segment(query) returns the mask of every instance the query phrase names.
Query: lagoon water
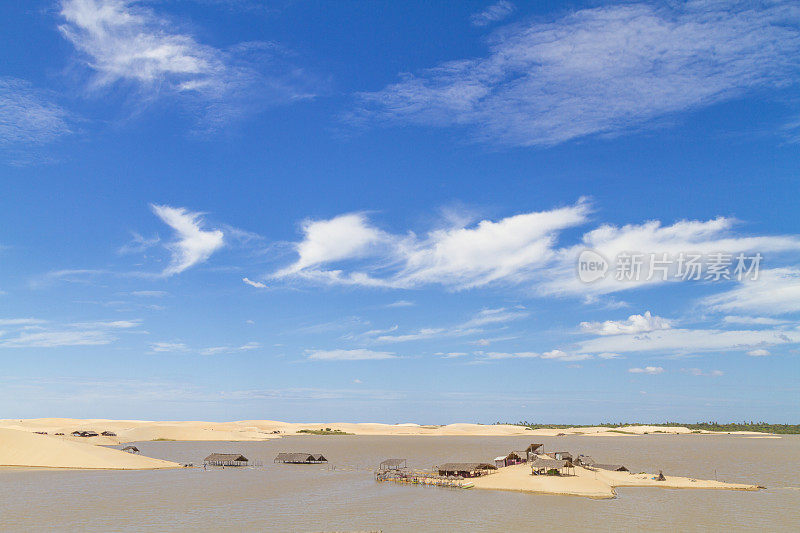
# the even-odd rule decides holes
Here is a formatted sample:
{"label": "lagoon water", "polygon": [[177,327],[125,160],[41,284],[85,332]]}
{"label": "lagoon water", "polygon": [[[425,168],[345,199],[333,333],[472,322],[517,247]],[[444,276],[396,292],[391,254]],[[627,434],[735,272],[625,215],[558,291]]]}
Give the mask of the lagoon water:
{"label": "lagoon water", "polygon": [[[769,439],[723,435],[647,435],[639,437],[535,437],[294,436],[262,442],[136,442],[143,455],[198,465],[211,452],[238,452],[264,465],[256,468],[192,469],[157,471],[79,471],[44,469],[0,468],[0,531],[60,530],[101,531],[137,530],[381,531],[529,531],[553,528],[561,530],[736,531],[798,531],[800,523],[800,435]],[[512,450],[523,449],[531,442],[542,442],[548,450],[561,449],[593,456],[599,462],[625,464],[632,472],[663,470],[665,474],[765,485],[768,489],[757,492],[620,488],[614,500],[482,490],[464,490],[374,482],[373,471],[381,460],[392,457],[407,457],[410,467],[425,468],[448,461],[486,461]],[[273,457],[282,450],[325,454],[330,463],[319,465],[273,465]]]}

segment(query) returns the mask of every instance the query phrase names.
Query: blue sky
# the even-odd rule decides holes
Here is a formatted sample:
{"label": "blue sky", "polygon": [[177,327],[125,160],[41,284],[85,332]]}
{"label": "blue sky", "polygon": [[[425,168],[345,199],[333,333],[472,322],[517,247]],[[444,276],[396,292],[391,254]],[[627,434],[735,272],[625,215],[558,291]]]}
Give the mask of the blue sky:
{"label": "blue sky", "polygon": [[[249,2],[245,0],[68,0],[2,4],[0,45],[0,351],[0,418],[58,416],[167,419],[279,419],[442,423],[532,420],[543,422],[750,420],[800,423],[798,379],[800,338],[799,125],[800,9],[791,2],[696,1],[684,4],[545,2]],[[587,258],[604,268],[597,280],[578,275]]]}

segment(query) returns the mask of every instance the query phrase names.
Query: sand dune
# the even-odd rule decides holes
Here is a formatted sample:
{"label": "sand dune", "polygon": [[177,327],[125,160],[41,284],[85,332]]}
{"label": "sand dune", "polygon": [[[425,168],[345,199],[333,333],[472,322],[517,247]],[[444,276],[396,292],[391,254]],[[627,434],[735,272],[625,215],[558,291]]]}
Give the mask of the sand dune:
{"label": "sand dune", "polygon": [[177,463],[131,454],[117,450],[78,442],[72,442],[49,435],[39,435],[26,431],[11,429],[0,429],[0,466],[13,466],[92,469],[123,469],[128,470],[174,468],[181,467]]}
{"label": "sand dune", "polygon": [[[531,430],[524,427],[512,425],[486,425],[466,423],[458,423],[446,425],[422,425],[411,423],[394,424],[366,423],[327,423],[321,422],[291,423],[267,420],[249,420],[230,422],[179,421],[154,421],[48,418],[49,419],[0,420],[0,428],[14,429],[32,432],[64,433],[63,439],[94,444],[111,445],[127,442],[156,440],[209,441],[259,441],[296,433],[302,429],[318,430],[328,428],[358,435],[502,436],[542,436],[581,435],[587,437],[634,437],[645,434],[681,434],[696,433],[684,427],[628,426],[610,429],[605,427],[589,427],[558,429],[541,429]],[[71,437],[70,433],[75,430],[112,431],[117,436],[109,437],[94,437],[90,439]],[[742,435],[765,436],[757,433],[738,432]]]}
{"label": "sand dune", "polygon": [[666,481],[655,481],[652,474],[634,474],[626,472],[594,471],[579,467],[575,468],[575,476],[533,476],[529,465],[523,464],[502,468],[490,475],[472,480],[476,488],[582,496],[600,499],[605,498],[612,498],[616,496],[615,487],[653,487],[677,489],[714,489],[756,491],[759,487],[755,485],[738,484],[671,476],[666,476]]}

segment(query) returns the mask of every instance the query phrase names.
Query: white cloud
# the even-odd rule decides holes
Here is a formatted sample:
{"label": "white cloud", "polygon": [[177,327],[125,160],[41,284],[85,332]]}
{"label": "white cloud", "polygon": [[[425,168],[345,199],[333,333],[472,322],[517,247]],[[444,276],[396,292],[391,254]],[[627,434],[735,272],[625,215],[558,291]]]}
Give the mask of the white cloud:
{"label": "white cloud", "polygon": [[482,27],[504,19],[514,12],[516,8],[514,4],[506,0],[501,0],[483,10],[470,16],[471,24],[478,27]]}
{"label": "white cloud", "polygon": [[350,118],[355,122],[411,123],[432,126],[468,126],[476,139],[512,145],[551,145],[594,134],[615,134],[643,127],[673,114],[726,101],[755,90],[786,87],[796,82],[800,35],[790,0],[760,3],[691,1],[671,4],[629,3],[573,11],[549,22],[540,20],[506,27],[490,36],[488,56],[448,61],[417,75],[404,73],[400,81],[379,91],[359,94],[361,107]]}
{"label": "white cloud", "polygon": [[174,352],[187,352],[190,350],[186,344],[178,342],[155,342],[150,345],[151,352],[161,353]]}
{"label": "white cloud", "polygon": [[[753,257],[757,253],[780,253],[800,251],[800,238],[795,235],[761,236],[742,236],[732,233],[736,221],[729,218],[720,217],[710,220],[682,220],[666,226],[659,221],[649,221],[642,224],[631,224],[620,227],[605,224],[584,234],[580,244],[559,250],[559,259],[548,274],[550,278],[538,288],[542,294],[571,294],[590,295],[605,294],[680,280],[677,270],[681,253],[687,260],[694,254],[701,254],[702,276],[707,276],[707,266],[713,254],[721,253],[731,255],[731,276],[737,265],[738,254],[745,254],[745,259]],[[598,252],[609,262],[607,277],[593,283],[583,283],[575,273],[579,256],[586,248]],[[640,276],[635,280],[616,280],[620,254],[639,254],[641,261]],[[667,261],[666,276],[658,270],[658,262],[666,257]],[[751,262],[746,259],[745,266],[750,266]]]}
{"label": "white cloud", "polygon": [[350,350],[337,349],[333,350],[306,350],[307,358],[314,360],[335,361],[379,360],[392,359],[397,357],[394,353],[390,352],[367,350],[369,349],[356,349]]}
{"label": "white cloud", "polygon": [[301,225],[305,238],[295,246],[299,257],[297,262],[277,274],[283,276],[299,273],[304,269],[322,264],[348,259],[363,257],[381,243],[388,241],[390,237],[381,231],[369,225],[365,215],[361,213],[353,213],[338,216],[328,220],[307,220]]}
{"label": "white cloud", "polygon": [[166,291],[150,290],[142,290],[138,291],[134,291],[130,294],[137,297],[153,297],[158,298],[166,296],[168,294]]}
{"label": "white cloud", "polygon": [[614,321],[610,320],[602,322],[581,322],[580,327],[584,332],[605,335],[633,334],[665,329],[669,329],[672,326],[670,320],[657,316],[651,315],[650,310],[641,315],[631,315],[626,321]]}
{"label": "white cloud", "polygon": [[147,98],[169,95],[179,95],[203,106],[209,126],[213,128],[235,116],[245,115],[256,106],[313,96],[302,87],[309,84],[302,70],[283,64],[281,46],[266,42],[245,42],[224,50],[200,43],[191,35],[180,30],[181,22],[170,20],[145,7],[141,3],[128,0],[62,0],[60,14],[64,21],[59,27],[60,32],[76,49],[83,64],[95,74],[93,85],[97,88],[123,82],[134,87]]}
{"label": "white cloud", "polygon": [[158,235],[151,238],[147,238],[135,232],[132,232],[132,239],[127,243],[118,249],[118,253],[122,255],[136,253],[141,253],[156,245],[161,241]]}
{"label": "white cloud", "polygon": [[581,353],[599,353],[606,352],[619,353],[642,352],[674,352],[683,353],[687,351],[705,352],[728,351],[741,351],[751,348],[776,345],[800,343],[800,331],[776,329],[770,330],[730,330],[708,329],[671,329],[653,331],[645,334],[629,335],[616,335],[599,337],[578,343],[576,350]]}
{"label": "white cloud", "polygon": [[[484,220],[472,226],[457,225],[429,232],[423,239],[413,234],[403,235],[388,234],[370,225],[363,214],[344,215],[325,221],[310,221],[303,224],[305,239],[296,245],[299,258],[294,264],[276,273],[276,277],[294,276],[326,283],[409,288],[429,284],[441,284],[457,290],[482,286],[497,282],[518,283],[529,279],[536,270],[555,258],[553,246],[558,231],[584,223],[589,210],[588,204],[582,201],[573,206],[547,211],[521,214],[494,221]],[[367,270],[346,272],[336,269],[324,269],[323,266],[343,261],[366,258],[373,260],[359,266]]]}
{"label": "white cloud", "polygon": [[744,280],[734,289],[723,293],[710,296],[704,299],[704,304],[714,310],[726,312],[736,311],[755,312],[770,315],[777,315],[796,312],[800,311],[800,268],[775,268],[761,270],[758,280]]}
{"label": "white cloud", "polygon": [[265,288],[268,286],[267,285],[261,282],[250,280],[249,278],[245,277],[241,280],[246,284],[256,288]]}
{"label": "white cloud", "polygon": [[[756,253],[775,255],[800,252],[800,239],[797,235],[751,236],[734,233],[735,220],[723,217],[707,220],[682,220],[668,225],[656,220],[621,227],[605,224],[583,234],[577,244],[557,245],[561,232],[586,222],[590,211],[588,203],[582,199],[573,206],[512,216],[495,221],[485,220],[472,224],[449,222],[445,228],[430,231],[425,235],[388,233],[373,226],[363,214],[350,214],[323,221],[308,221],[303,225],[305,238],[294,245],[299,257],[293,264],[273,274],[274,278],[299,279],[322,284],[358,285],[368,287],[414,288],[437,284],[451,290],[462,290],[487,286],[527,284],[531,291],[544,295],[579,295],[588,303],[595,303],[601,295],[682,280],[677,271],[681,255],[690,260],[695,253],[701,256],[702,276],[706,276],[715,253],[731,255],[730,275],[735,276],[739,254],[743,255],[746,268]],[[610,262],[606,277],[593,283],[582,283],[576,272],[578,258],[585,249],[595,250]],[[631,281],[617,279],[618,256],[623,253],[639,254],[641,260],[640,277]],[[658,261],[667,258],[666,272],[660,273]],[[789,298],[785,305],[792,308],[800,298]]]}
{"label": "white cloud", "polygon": [[175,230],[178,240],[168,246],[171,250],[173,255],[171,263],[163,272],[164,277],[180,273],[197,264],[204,262],[216,251],[224,245],[223,233],[219,229],[208,231],[202,229],[201,214],[190,212],[185,209],[153,204],[151,207],[155,214],[165,223]]}
{"label": "white cloud", "polygon": [[469,354],[465,352],[438,352],[433,355],[435,355],[440,356],[444,358],[456,358],[466,356]]}
{"label": "white cloud", "polygon": [[69,324],[73,327],[80,328],[98,328],[121,329],[129,329],[139,327],[141,324],[141,320],[117,320],[113,321],[100,321],[79,323]]}
{"label": "white cloud", "polygon": [[67,112],[51,101],[47,93],[35,89],[26,81],[14,78],[0,77],[0,147],[15,144],[37,144],[51,141],[63,135],[71,133],[70,127],[67,122],[68,116]]}
{"label": "white cloud", "polygon": [[747,355],[755,357],[758,357],[769,356],[771,352],[765,349],[756,349],[747,352]]}
{"label": "white cloud", "polygon": [[646,366],[648,367],[641,368],[635,367],[637,368],[630,368],[627,372],[634,373],[642,373],[646,374],[653,375],[659,374],[664,372],[664,369],[662,367]]}

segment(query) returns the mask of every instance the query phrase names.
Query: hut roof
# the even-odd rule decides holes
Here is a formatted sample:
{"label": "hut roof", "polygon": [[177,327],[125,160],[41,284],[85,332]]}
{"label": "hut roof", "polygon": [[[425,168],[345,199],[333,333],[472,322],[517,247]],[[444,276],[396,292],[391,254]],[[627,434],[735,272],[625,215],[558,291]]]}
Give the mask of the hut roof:
{"label": "hut roof", "polygon": [[499,456],[494,459],[496,461],[503,461],[508,457],[506,456]]}
{"label": "hut roof", "polygon": [[117,434],[115,432],[107,430],[106,430],[102,432],[101,435],[106,436],[117,436]]}
{"label": "hut roof", "polygon": [[245,462],[249,460],[241,454],[219,453],[212,453],[203,460],[208,462],[215,461],[240,461]]}
{"label": "hut roof", "polygon": [[531,467],[535,469],[559,469],[564,468],[571,465],[570,461],[563,460],[559,460],[538,458],[531,462]]}
{"label": "hut roof", "polygon": [[406,459],[397,458],[393,458],[382,461],[379,466],[391,468],[395,468],[400,466],[406,462]]}
{"label": "hut roof", "polygon": [[327,462],[327,459],[321,454],[313,454],[302,452],[281,452],[276,456],[275,461],[295,463],[316,462]]}
{"label": "hut roof", "polygon": [[528,452],[525,450],[517,450],[509,452],[509,456],[513,454],[518,456],[520,458],[527,458]]}
{"label": "hut roof", "polygon": [[591,465],[595,464],[595,460],[590,456],[583,455],[579,455],[576,461],[580,462],[580,464],[585,465]]}
{"label": "hut roof", "polygon": [[446,463],[439,466],[437,470],[444,471],[469,472],[480,470],[496,470],[498,467],[487,463],[474,462],[470,463]]}
{"label": "hut roof", "polygon": [[604,464],[600,464],[594,463],[589,466],[595,468],[612,471],[629,471],[624,465]]}
{"label": "hut roof", "polygon": [[525,451],[527,452],[531,452],[536,453],[536,451],[544,446],[543,444],[532,443],[529,446]]}
{"label": "hut roof", "polygon": [[131,446],[124,446],[126,447],[122,448],[122,451],[132,451],[139,452],[139,449],[135,446],[129,445]]}

